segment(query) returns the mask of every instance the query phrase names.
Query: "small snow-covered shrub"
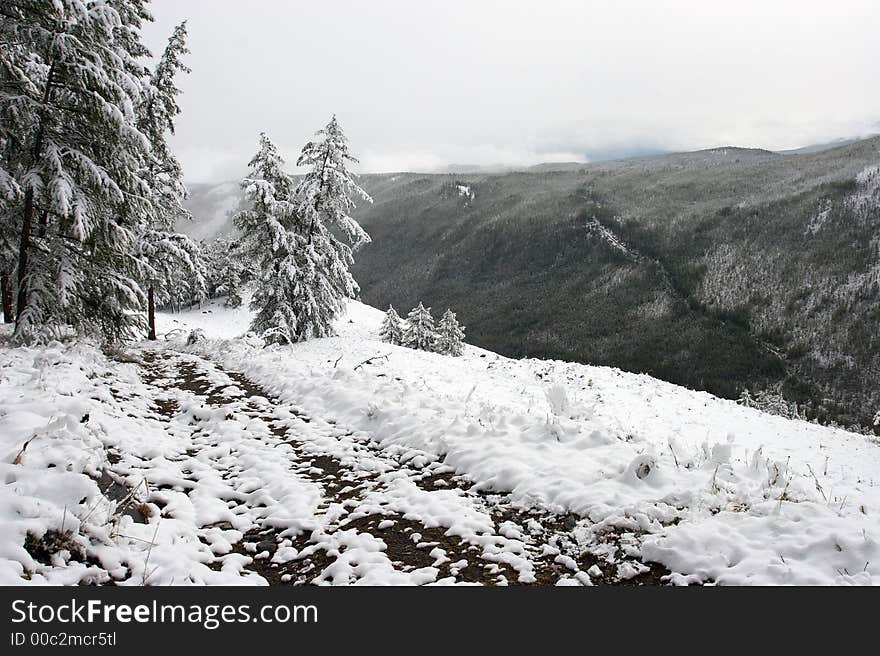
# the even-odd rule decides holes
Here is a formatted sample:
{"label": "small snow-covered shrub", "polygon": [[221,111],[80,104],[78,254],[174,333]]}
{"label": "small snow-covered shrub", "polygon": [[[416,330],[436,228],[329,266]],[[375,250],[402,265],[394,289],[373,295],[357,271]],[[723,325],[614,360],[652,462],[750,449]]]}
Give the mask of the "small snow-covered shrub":
{"label": "small snow-covered shrub", "polygon": [[551,412],[555,415],[562,415],[569,409],[570,404],[566,390],[564,386],[557,383],[544,390]]}
{"label": "small snow-covered shrub", "polygon": [[199,328],[194,328],[196,329],[191,330],[187,338],[186,343],[188,346],[196,344],[202,342],[204,342],[206,338],[203,330]]}

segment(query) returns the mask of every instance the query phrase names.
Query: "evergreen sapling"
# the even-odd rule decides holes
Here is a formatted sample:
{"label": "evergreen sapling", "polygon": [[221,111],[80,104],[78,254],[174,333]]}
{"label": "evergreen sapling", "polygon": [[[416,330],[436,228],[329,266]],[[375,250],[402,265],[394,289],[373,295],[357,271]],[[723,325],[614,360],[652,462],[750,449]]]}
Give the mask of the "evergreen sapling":
{"label": "evergreen sapling", "polygon": [[380,331],[380,337],[384,342],[396,345],[402,345],[403,341],[403,328],[401,324],[401,319],[393,307],[389,306],[384,318]]}
{"label": "evergreen sapling", "polygon": [[425,308],[421,302],[418,306],[410,311],[407,318],[407,325],[404,331],[403,341],[403,345],[411,348],[428,351],[434,351],[436,342],[436,335],[434,321],[430,313],[430,308]]}
{"label": "evergreen sapling", "polygon": [[463,349],[463,343],[465,335],[463,326],[457,321],[456,316],[451,310],[447,309],[443,315],[439,324],[437,332],[437,348],[438,352],[456,357],[462,355]]}

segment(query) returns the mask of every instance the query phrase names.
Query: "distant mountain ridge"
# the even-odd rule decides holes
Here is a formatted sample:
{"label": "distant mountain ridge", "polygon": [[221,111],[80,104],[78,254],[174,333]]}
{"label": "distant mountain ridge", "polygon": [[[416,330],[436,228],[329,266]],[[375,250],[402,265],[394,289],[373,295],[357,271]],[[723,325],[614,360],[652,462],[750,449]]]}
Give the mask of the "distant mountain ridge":
{"label": "distant mountain ridge", "polygon": [[776,151],[782,154],[806,154],[819,152],[852,144],[864,139],[869,139],[878,136],[877,134],[872,134],[867,136],[858,138],[843,138],[834,140],[830,142],[818,144],[814,144],[798,148]]}
{"label": "distant mountain ridge", "polygon": [[[190,195],[185,204],[196,220],[190,222],[180,222],[178,229],[197,239],[209,239],[231,234],[234,229],[229,218],[238,208],[242,195],[239,188],[239,180],[205,183],[188,183]],[[592,164],[621,160],[630,160],[682,154],[660,148],[642,147],[623,147],[590,151],[587,155],[588,161],[574,161],[546,162],[525,166],[499,164],[487,165],[449,164],[440,171],[429,172],[421,175],[463,175],[523,172],[543,172],[578,171]],[[742,148],[738,149],[787,155],[815,153],[855,143],[862,139],[850,138],[792,149],[777,151]],[[737,146],[711,148],[698,152],[737,149]],[[397,176],[407,172],[397,172],[384,174],[364,174],[374,176]]]}

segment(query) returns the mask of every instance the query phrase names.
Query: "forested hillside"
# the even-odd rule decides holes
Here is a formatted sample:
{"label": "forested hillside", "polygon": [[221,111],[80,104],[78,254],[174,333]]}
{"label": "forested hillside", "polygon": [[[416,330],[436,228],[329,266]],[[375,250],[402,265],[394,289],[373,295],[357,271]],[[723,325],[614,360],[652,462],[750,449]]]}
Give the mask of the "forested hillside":
{"label": "forested hillside", "polygon": [[[576,170],[464,175],[389,174],[363,176],[361,181],[376,203],[359,207],[354,213],[375,241],[359,252],[353,271],[365,301],[379,307],[409,308],[421,300],[437,309],[456,308],[473,343],[512,356],[542,357],[616,366],[733,398],[746,389],[774,388],[821,420],[869,425],[880,402],[876,379],[880,370],[878,324],[880,205],[880,139],[873,138],[818,152],[785,155],[762,150],[729,148],[584,165]],[[208,220],[219,234],[231,232],[231,222],[215,215],[201,217],[196,206],[220,188],[207,186],[196,193],[194,231]],[[230,195],[223,202],[235,206],[238,196]]]}
{"label": "forested hillside", "polygon": [[587,166],[575,172],[524,173],[462,177],[407,175],[368,178],[365,185],[377,201],[357,215],[376,241],[360,255],[354,270],[366,301],[381,307],[390,303],[407,307],[420,298],[437,307],[456,306],[473,342],[509,355],[555,358],[618,366],[733,398],[743,390],[780,384],[788,399],[809,403],[821,418],[868,425],[878,404],[878,239],[880,224],[877,169],[880,140],[873,139],[815,154],[791,155],[732,148]]}

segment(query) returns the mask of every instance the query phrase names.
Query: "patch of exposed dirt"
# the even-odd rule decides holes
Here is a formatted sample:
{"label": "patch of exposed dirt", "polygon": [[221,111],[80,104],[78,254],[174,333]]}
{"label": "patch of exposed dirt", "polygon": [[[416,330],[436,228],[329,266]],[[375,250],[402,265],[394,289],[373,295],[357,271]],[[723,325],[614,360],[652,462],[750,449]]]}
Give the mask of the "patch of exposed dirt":
{"label": "patch of exposed dirt", "polygon": [[48,565],[52,564],[52,559],[54,555],[64,552],[68,552],[70,560],[83,561],[84,557],[82,547],[76,542],[74,533],[70,529],[62,531],[51,529],[39,537],[33,533],[28,532],[23,546],[33,559],[41,563]]}

